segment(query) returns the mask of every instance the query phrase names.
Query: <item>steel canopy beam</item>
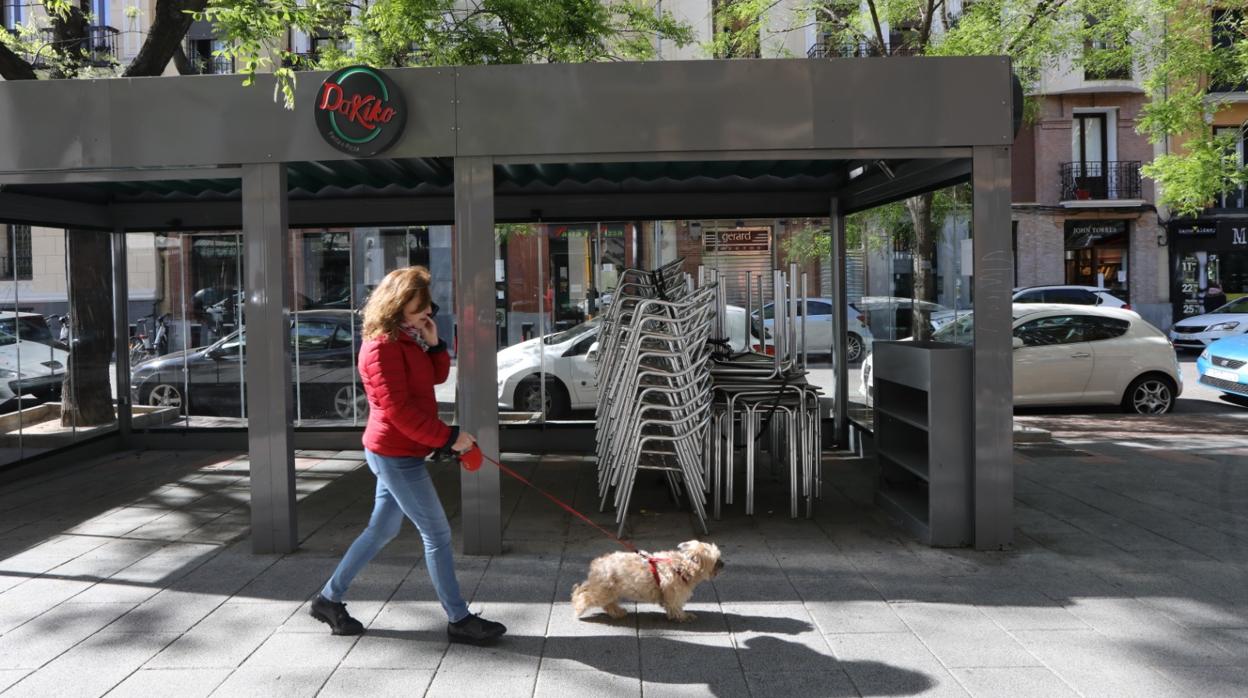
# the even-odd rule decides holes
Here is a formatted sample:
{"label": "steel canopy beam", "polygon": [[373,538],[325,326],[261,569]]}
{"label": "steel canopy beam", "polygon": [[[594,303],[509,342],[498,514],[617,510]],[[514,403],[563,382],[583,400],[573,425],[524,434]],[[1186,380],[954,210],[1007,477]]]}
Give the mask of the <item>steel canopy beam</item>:
{"label": "steel canopy beam", "polygon": [[843,212],[847,214],[872,208],[943,188],[970,180],[971,173],[971,161],[968,157],[948,160],[911,160],[900,163],[885,162],[892,174],[877,166],[874,161],[867,163],[852,163],[853,167],[862,166],[867,168],[866,172],[843,187],[838,193],[843,205]]}

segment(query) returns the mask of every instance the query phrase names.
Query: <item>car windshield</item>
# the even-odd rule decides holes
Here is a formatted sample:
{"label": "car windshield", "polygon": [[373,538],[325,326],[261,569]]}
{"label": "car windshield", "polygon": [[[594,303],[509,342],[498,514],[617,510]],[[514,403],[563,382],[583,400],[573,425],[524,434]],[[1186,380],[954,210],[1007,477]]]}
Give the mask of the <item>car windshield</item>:
{"label": "car windshield", "polygon": [[966,345],[972,344],[973,338],[973,315],[969,312],[959,317],[954,321],[946,324],[932,334],[932,339],[936,341]]}
{"label": "car windshield", "polygon": [[0,330],[0,346],[6,346],[16,344],[18,338],[8,333]]}
{"label": "car windshield", "polygon": [[22,339],[37,342],[47,342],[54,339],[50,330],[42,317],[23,316],[19,318],[9,317],[0,319],[0,332],[15,336],[19,332]]}
{"label": "car windshield", "polygon": [[1248,296],[1244,296],[1213,310],[1210,314],[1241,314],[1248,313]]}
{"label": "car windshield", "polygon": [[543,341],[547,345],[561,344],[576,339],[597,328],[599,323],[599,319],[594,319],[580,324],[561,332],[546,336]]}

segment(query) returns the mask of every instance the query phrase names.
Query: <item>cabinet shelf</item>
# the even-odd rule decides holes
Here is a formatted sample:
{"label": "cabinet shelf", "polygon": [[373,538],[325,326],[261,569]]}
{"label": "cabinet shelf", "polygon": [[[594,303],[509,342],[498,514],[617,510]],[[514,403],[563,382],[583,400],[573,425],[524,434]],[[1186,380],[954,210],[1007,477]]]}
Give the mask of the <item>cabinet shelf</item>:
{"label": "cabinet shelf", "polygon": [[882,508],[923,541],[934,546],[957,546],[971,543],[971,390],[971,352],[969,347],[928,342],[877,342],[875,346],[874,391],[875,396],[874,437],[882,475],[876,499]]}

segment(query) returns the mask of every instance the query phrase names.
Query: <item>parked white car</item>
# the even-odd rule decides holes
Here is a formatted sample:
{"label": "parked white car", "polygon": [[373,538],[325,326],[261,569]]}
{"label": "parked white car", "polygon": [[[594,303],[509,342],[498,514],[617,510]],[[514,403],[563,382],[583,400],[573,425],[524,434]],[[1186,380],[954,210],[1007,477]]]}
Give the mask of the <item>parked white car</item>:
{"label": "parked white car", "polygon": [[39,401],[54,399],[60,395],[68,356],[67,352],[47,344],[23,339],[19,340],[11,334],[0,330],[0,412],[10,412],[21,407],[23,396],[30,396]]}
{"label": "parked white car", "polygon": [[[561,332],[515,344],[497,352],[499,409],[532,412],[544,411],[549,418],[564,418],[571,410],[596,408],[598,400],[595,365],[587,359],[590,349],[597,341],[600,323],[596,318]],[[726,314],[729,345],[734,352],[746,351],[746,313],[744,308],[729,305]],[[540,380],[543,358],[547,381],[544,396]],[[757,346],[757,339],[751,336],[753,347]]]}
{"label": "parked white car", "polygon": [[1183,319],[1173,325],[1170,332],[1170,338],[1176,348],[1202,351],[1210,344],[1220,339],[1248,334],[1248,295],[1232,301],[1208,313]]}
{"label": "parked white car", "polygon": [[[833,344],[832,317],[834,305],[831,298],[808,298],[806,304],[809,310],[806,326],[806,345],[809,353],[829,353]],[[861,360],[871,349],[873,338],[868,322],[868,317],[857,308],[855,304],[851,303],[847,305],[847,361],[851,363]],[[763,323],[768,332],[774,331],[774,303],[768,303],[762,307]]]}
{"label": "parked white car", "polygon": [[[1120,405],[1125,411],[1146,414],[1161,414],[1172,410],[1182,389],[1181,374],[1173,348],[1165,335],[1134,312],[1118,308],[1040,304],[1013,304],[1014,379],[1013,386],[1015,406]],[[973,314],[967,313],[934,333],[933,341],[969,344],[973,341]],[[862,368],[859,391],[870,401],[872,394],[872,364],[870,356]]]}
{"label": "parked white car", "polygon": [[1105,288],[1092,286],[1070,285],[1048,285],[1014,289],[1013,303],[1032,303],[1067,304],[1130,309],[1130,305]]}

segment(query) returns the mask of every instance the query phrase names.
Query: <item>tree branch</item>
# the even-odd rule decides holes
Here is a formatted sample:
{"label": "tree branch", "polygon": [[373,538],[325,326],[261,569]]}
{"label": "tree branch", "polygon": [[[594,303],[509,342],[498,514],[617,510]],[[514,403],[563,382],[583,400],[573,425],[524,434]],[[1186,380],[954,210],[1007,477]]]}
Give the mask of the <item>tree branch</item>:
{"label": "tree branch", "polygon": [[1032,28],[1043,18],[1047,15],[1054,14],[1065,4],[1066,0],[1043,0],[1036,7],[1035,11],[1026,24],[1014,37],[1004,49],[1004,54],[1012,56],[1016,54],[1019,43],[1023,41]]}
{"label": "tree branch", "polygon": [[192,15],[187,12],[201,12],[206,6],[208,0],[157,0],[153,20],[146,39],[138,54],[123,73],[123,77],[157,76],[162,74],[180,46],[193,20]]}
{"label": "tree branch", "polygon": [[876,41],[882,56],[887,54],[887,48],[881,25],[875,0],[867,0],[868,5],[876,37]]}
{"label": "tree branch", "polygon": [[0,76],[9,81],[18,80],[32,80],[38,78],[32,65],[14,52],[4,43],[0,43]]}

